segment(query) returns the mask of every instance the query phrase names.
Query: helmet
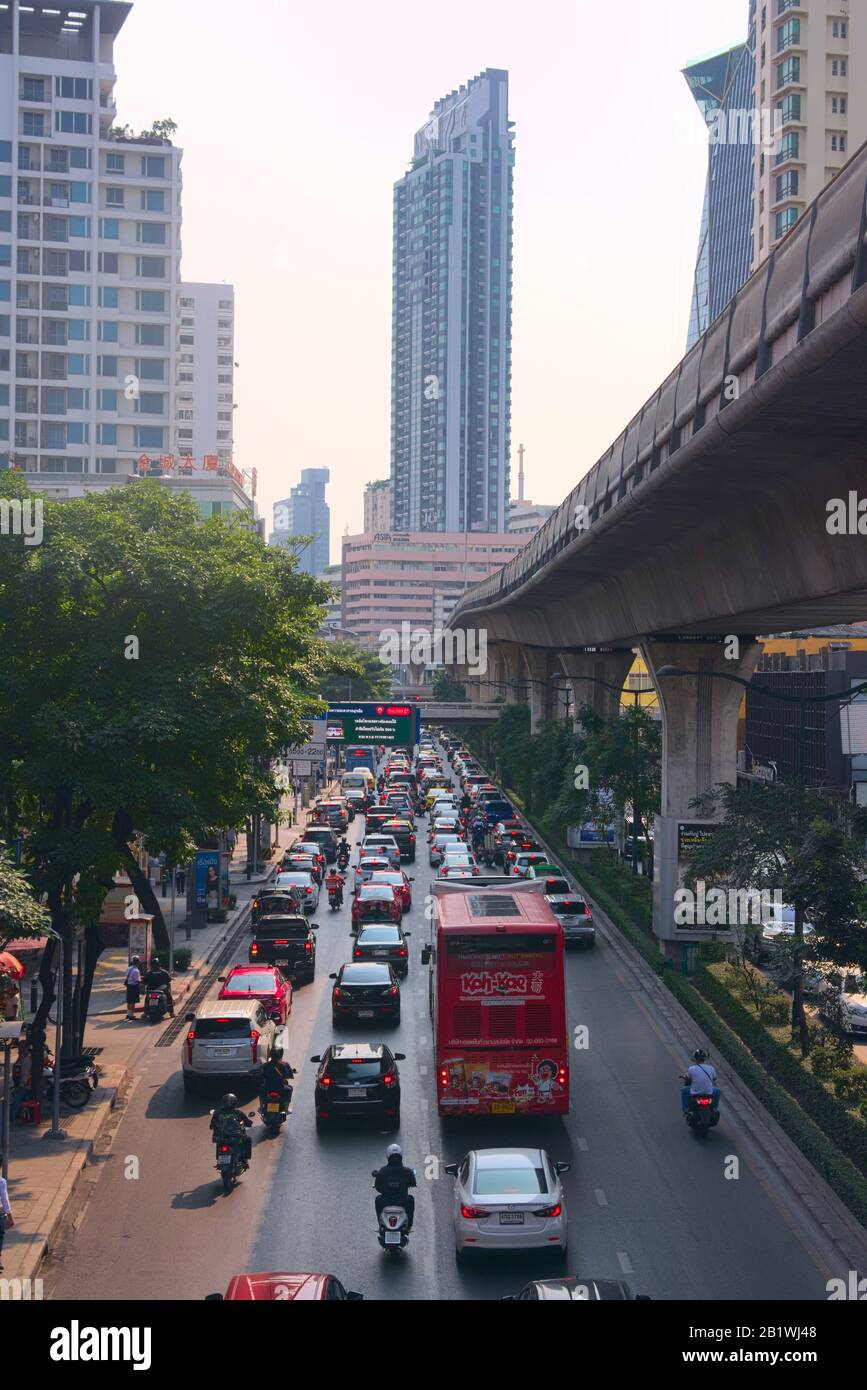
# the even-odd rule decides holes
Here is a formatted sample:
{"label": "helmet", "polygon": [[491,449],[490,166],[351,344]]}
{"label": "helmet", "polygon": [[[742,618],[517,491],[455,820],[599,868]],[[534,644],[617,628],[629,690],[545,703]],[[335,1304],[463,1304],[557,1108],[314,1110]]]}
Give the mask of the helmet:
{"label": "helmet", "polygon": [[388,1145],[386,1152],[386,1157],[389,1161],[393,1158],[402,1158],[402,1150],[400,1145],[396,1144]]}
{"label": "helmet", "polygon": [[238,1104],[238,1097],[233,1093],[226,1093],[222,1098],[221,1103],[221,1107],[227,1109],[236,1108]]}
{"label": "helmet", "polygon": [[284,1049],[280,1046],[274,1046],[271,1050],[271,1059],[275,1061],[281,1060],[284,1054]]}
{"label": "helmet", "polygon": [[694,1061],[697,1063],[702,1063],[707,1059],[707,1055],[705,1051],[701,1049],[697,1049],[693,1055]]}

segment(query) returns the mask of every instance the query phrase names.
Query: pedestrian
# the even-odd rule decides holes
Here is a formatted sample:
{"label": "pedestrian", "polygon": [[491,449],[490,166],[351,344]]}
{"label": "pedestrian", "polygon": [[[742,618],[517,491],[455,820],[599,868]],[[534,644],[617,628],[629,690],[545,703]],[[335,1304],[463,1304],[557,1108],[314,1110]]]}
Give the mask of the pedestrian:
{"label": "pedestrian", "polygon": [[141,990],[142,978],[140,966],[141,962],[139,956],[133,956],[125,977],[127,1012],[126,1017],[127,1021],[135,1021],[134,1007],[139,1003]]}
{"label": "pedestrian", "polygon": [[[3,1271],[2,1255],[5,1232],[13,1226],[14,1222],[8,1197],[7,1181],[0,1175],[0,1271]],[[0,1153],[0,1171],[2,1171],[4,1154]]]}
{"label": "pedestrian", "polygon": [[176,892],[181,895],[185,894],[186,872],[184,866],[178,866],[176,870]]}

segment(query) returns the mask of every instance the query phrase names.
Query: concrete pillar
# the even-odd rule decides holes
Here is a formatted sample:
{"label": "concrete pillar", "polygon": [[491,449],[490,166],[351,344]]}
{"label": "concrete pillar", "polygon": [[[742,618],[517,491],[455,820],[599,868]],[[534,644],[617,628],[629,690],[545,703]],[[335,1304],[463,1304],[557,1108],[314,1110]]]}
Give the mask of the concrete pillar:
{"label": "concrete pillar", "polygon": [[[589,704],[604,719],[614,719],[620,716],[620,694],[634,661],[634,653],[630,651],[618,653],[587,653],[561,652],[557,654],[560,667],[569,679],[573,693],[572,715],[581,704]],[[615,686],[615,690],[608,689],[606,685]],[[607,685],[600,684],[603,680]]]}
{"label": "concrete pillar", "polygon": [[526,669],[529,688],[529,700],[531,715],[531,734],[537,734],[544,723],[549,722],[553,716],[553,682],[552,653],[547,650],[541,650],[529,647],[522,647],[522,654]]}
{"label": "concrete pillar", "polygon": [[[694,643],[645,640],[640,649],[657,692],[662,717],[661,815],[656,816],[654,846],[653,925],[664,951],[680,963],[687,945],[720,933],[674,925],[674,894],[682,884],[679,826],[699,818],[690,805],[694,798],[722,783],[735,785],[737,772],[736,747],[738,712],[746,692],[741,685],[718,677],[724,675],[750,679],[761,653],[761,645],[751,641],[741,641],[737,658],[725,656],[727,639]],[[668,665],[697,674],[656,677],[656,671]]]}
{"label": "concrete pillar", "polygon": [[498,644],[489,643],[486,650],[486,663],[478,680],[479,697],[481,703],[494,703],[499,696],[504,696],[506,692],[502,688],[500,683],[505,677],[500,674],[502,664]]}
{"label": "concrete pillar", "polygon": [[520,645],[513,643],[501,643],[498,650],[499,664],[499,672],[498,679],[501,683],[500,689],[508,704],[525,703],[528,699],[525,664],[522,658]]}

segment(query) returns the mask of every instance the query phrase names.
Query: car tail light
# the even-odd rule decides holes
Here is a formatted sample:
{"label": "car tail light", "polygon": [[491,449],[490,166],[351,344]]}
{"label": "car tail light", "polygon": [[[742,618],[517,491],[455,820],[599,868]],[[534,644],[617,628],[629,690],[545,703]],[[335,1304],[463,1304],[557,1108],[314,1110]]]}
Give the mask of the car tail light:
{"label": "car tail light", "polygon": [[361,950],[356,948],[353,953],[353,959],[359,959],[363,956]]}
{"label": "car tail light", "polygon": [[483,1208],[473,1207],[461,1205],[461,1216],[465,1219],[481,1219],[490,1216],[490,1210]]}
{"label": "car tail light", "polygon": [[333,999],[341,997],[342,992],[336,985],[333,989],[332,996]]}
{"label": "car tail light", "polygon": [[318,1084],[323,1087],[330,1087],[332,1083],[332,1079],[329,1075],[324,1075],[319,1078]]}
{"label": "car tail light", "polygon": [[558,1069],[558,1083],[561,1085],[566,1085],[567,1081],[567,1069],[565,1065],[561,1065]]}
{"label": "car tail light", "polygon": [[305,951],[309,953],[312,951],[312,946],[309,941],[305,943]]}
{"label": "car tail light", "polygon": [[259,952],[259,948],[256,942],[251,944],[250,951],[251,956],[257,956]]}
{"label": "car tail light", "polygon": [[258,1055],[257,1051],[260,1034],[256,1029],[252,1029],[251,1036],[252,1060],[255,1064],[258,1059]]}
{"label": "car tail light", "polygon": [[560,1216],[562,1211],[562,1205],[558,1203],[554,1205],[535,1210],[533,1214],[540,1217],[552,1218],[556,1218]]}
{"label": "car tail light", "polygon": [[712,1098],[708,1097],[701,1096],[695,1098],[698,1105],[702,1107],[706,1107],[712,1105]]}
{"label": "car tail light", "polygon": [[397,986],[393,986],[387,991],[392,996],[396,996],[399,994],[399,990]]}
{"label": "car tail light", "polygon": [[194,1028],[190,1028],[187,1035],[188,1057],[188,1064],[192,1067],[193,1059],[193,1045],[196,1035]]}
{"label": "car tail light", "polygon": [[390,1086],[396,1084],[397,1078],[393,1072],[386,1072],[382,1077],[383,1085]]}
{"label": "car tail light", "polygon": [[399,948],[397,954],[400,956],[406,956],[407,952],[406,948]]}

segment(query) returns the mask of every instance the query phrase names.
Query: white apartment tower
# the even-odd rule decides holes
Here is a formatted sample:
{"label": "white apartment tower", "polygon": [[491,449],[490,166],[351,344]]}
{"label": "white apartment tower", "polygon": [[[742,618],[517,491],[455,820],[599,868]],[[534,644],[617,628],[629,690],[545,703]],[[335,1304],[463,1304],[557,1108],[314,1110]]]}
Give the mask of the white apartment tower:
{"label": "white apartment tower", "polygon": [[175,454],[190,455],[199,463],[208,455],[216,455],[221,463],[228,463],[233,455],[234,363],[234,290],[232,285],[182,282],[179,289],[177,353],[177,390]]}
{"label": "white apartment tower", "polygon": [[178,331],[182,152],[159,133],[133,138],[116,130],[114,42],[132,7],[112,0],[76,0],[74,6],[0,3],[0,466],[12,462],[28,474],[28,482],[61,497],[80,491],[84,475],[92,486],[109,485],[113,475],[134,473],[140,456],[156,460],[175,448],[176,410],[175,354]]}
{"label": "white apartment tower", "polygon": [[756,0],[755,106],[771,116],[780,134],[773,148],[759,147],[755,160],[753,264],[755,269],[795,224],[813,200],[867,138],[867,3],[863,0]]}

